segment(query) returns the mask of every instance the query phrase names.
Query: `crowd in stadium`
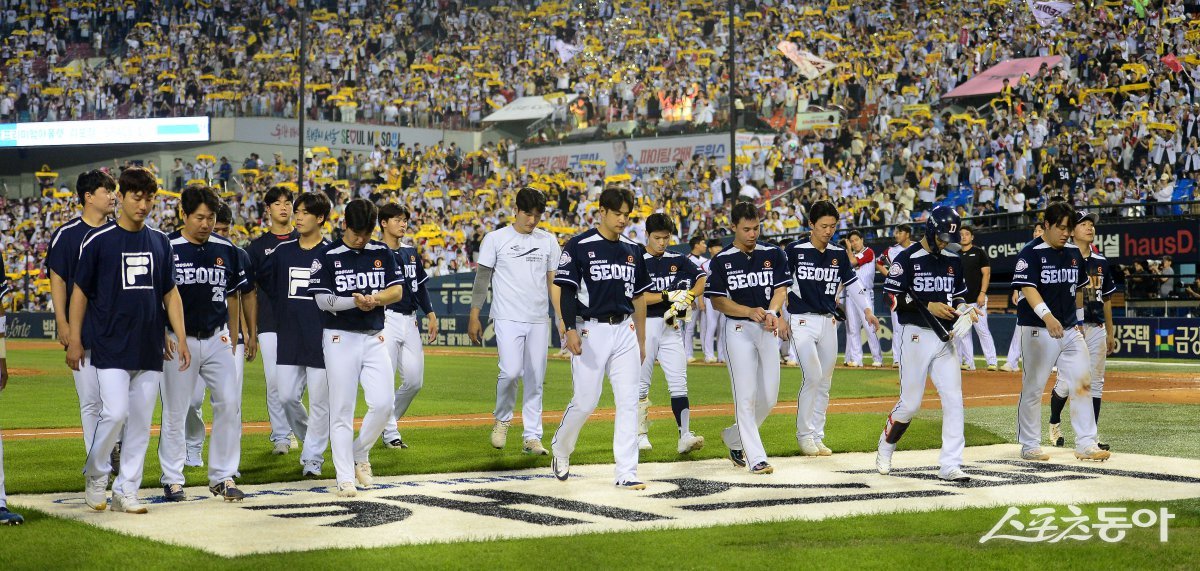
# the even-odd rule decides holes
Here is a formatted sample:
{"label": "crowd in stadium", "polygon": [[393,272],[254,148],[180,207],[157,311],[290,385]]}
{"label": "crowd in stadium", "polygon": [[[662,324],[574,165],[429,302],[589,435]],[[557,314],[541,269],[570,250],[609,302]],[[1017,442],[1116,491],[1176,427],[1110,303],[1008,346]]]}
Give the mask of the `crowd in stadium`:
{"label": "crowd in stadium", "polygon": [[[737,180],[728,182],[724,159],[697,156],[664,170],[622,165],[646,213],[664,211],[677,218],[681,237],[720,232],[725,223],[720,205],[738,195],[766,202],[765,232],[771,236],[804,230],[806,206],[823,197],[837,202],[845,226],[863,228],[921,220],[933,203],[950,202],[985,228],[997,213],[1021,216],[1058,194],[1077,205],[1130,204],[1123,216],[1169,213],[1156,203],[1191,198],[1191,182],[1200,168],[1200,95],[1189,72],[1200,60],[1183,2],[1079,5],[1060,22],[1041,28],[1023,6],[1007,2],[833,2],[816,7],[790,1],[738,2],[737,90],[731,106],[725,64],[728,34],[722,4],[696,0],[681,2],[497,3],[344,1],[310,2],[312,30],[306,107],[310,118],[471,129],[490,111],[517,97],[571,91],[581,98],[552,121],[558,135],[585,126],[635,119],[644,131],[664,122],[719,128],[728,121],[777,133],[771,145],[743,152]],[[1,122],[202,114],[218,116],[294,116],[298,29],[292,3],[281,1],[32,3],[0,0]],[[515,151],[536,141],[492,143],[475,152],[450,147],[381,149],[368,153],[333,148],[314,153],[305,187],[326,189],[338,204],[350,196],[396,197],[419,213],[416,239],[434,276],[468,270],[482,234],[505,219],[512,191],[527,183],[541,184],[552,196],[547,225],[564,236],[591,223],[589,205],[607,174],[600,165],[553,172],[519,169]],[[296,179],[293,157],[180,157],[174,164],[155,166],[169,191],[192,179],[214,180],[226,188],[244,240],[259,230],[261,213],[256,194],[271,184]],[[23,267],[35,273],[50,229],[73,209],[69,198],[7,200],[0,220],[7,271]],[[1003,60],[1061,54],[1063,61],[1007,84],[995,99],[944,100],[944,93]],[[786,38],[841,67],[808,81],[774,47]],[[793,118],[812,106],[840,110],[841,127],[795,133]],[[562,40],[585,49],[565,62],[556,50]]]}

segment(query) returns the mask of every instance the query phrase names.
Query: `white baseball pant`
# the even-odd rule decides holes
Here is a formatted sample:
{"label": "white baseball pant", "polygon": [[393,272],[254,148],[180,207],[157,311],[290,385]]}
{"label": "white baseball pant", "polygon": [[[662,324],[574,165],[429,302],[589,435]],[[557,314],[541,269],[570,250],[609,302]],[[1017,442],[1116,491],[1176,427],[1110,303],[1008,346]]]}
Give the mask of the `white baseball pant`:
{"label": "white baseball pant", "polygon": [[1022,355],[1020,328],[1018,325],[1014,330],[1014,331],[1010,341],[1010,346],[1006,358],[1006,364],[1015,367],[1021,359]]}
{"label": "white baseball pant", "polygon": [[[972,329],[979,334],[981,347],[988,366],[993,366],[997,364],[997,354],[994,340],[989,329],[987,317],[987,304],[970,304],[977,309],[979,318],[974,324]],[[955,338],[955,345],[961,361],[966,363],[969,369],[975,369],[973,332],[970,328],[964,336]]]}
{"label": "white baseball pant", "polygon": [[645,349],[646,359],[641,363],[638,395],[639,399],[648,399],[655,360],[657,359],[663,371],[671,397],[684,397],[688,395],[686,371],[686,357],[683,338],[681,329],[667,325],[664,318],[646,318]]}
{"label": "white baseball pant", "polygon": [[1041,447],[1042,425],[1042,398],[1052,369],[1057,363],[1059,380],[1067,385],[1071,421],[1076,437],[1076,451],[1081,452],[1096,444],[1097,428],[1090,396],[1089,378],[1090,370],[1088,348],[1081,333],[1074,327],[1065,329],[1063,339],[1053,339],[1046,329],[1040,327],[1018,326],[1023,353],[1027,358],[1022,369],[1022,389],[1018,410],[1018,440],[1024,453]]}
{"label": "white baseball pant", "polygon": [[700,339],[702,352],[706,360],[711,360],[717,358],[716,347],[720,333],[719,325],[722,315],[713,309],[711,302],[708,298],[704,298],[703,301],[705,310],[702,315],[702,320],[700,326]]}
{"label": "white baseball pant", "polygon": [[268,416],[271,427],[270,441],[277,442],[287,440],[289,430],[285,412],[279,394],[276,373],[278,338],[275,332],[258,333],[259,347],[259,353],[263,363],[266,386],[266,396]]}
{"label": "white baseball pant", "polygon": [[[202,409],[206,387],[205,383],[196,383],[195,389],[185,421],[185,433],[186,457],[200,458],[206,433]],[[245,345],[239,344],[235,349],[233,364],[235,373],[244,385]]]}
{"label": "white baseball pant", "polygon": [[[384,429],[393,410],[393,371],[386,344],[386,338],[382,332],[366,332],[325,329],[323,333],[323,347],[329,391],[330,444],[338,482],[355,482],[354,463],[369,461],[369,451]],[[360,382],[367,407],[356,441],[353,434],[354,413]]]}
{"label": "white baseball pant", "polygon": [[494,320],[493,325],[498,347],[498,375],[494,416],[497,421],[512,421],[516,404],[518,379],[523,383],[522,420],[523,440],[541,439],[543,435],[542,416],[542,398],[546,367],[550,328],[548,323],[528,323],[506,320]]}
{"label": "white baseball pant", "polygon": [[0,508],[4,508],[7,506],[6,501],[6,494],[4,482],[3,450],[2,435],[0,435]]}
{"label": "white baseball pant", "polygon": [[729,320],[723,313],[713,311],[718,314],[717,326],[718,337],[715,343],[718,361],[729,362],[729,355],[728,351],[729,345],[722,340],[727,333],[727,323]]}
{"label": "white baseball pant", "polygon": [[640,361],[640,352],[632,319],[627,318],[622,323],[614,325],[591,320],[580,323],[578,329],[582,344],[582,354],[571,356],[573,395],[552,441],[552,449],[555,457],[568,459],[575,449],[580,431],[598,403],[603,389],[603,381],[606,374],[612,387],[616,409],[613,440],[613,449],[616,466],[614,483],[637,480],[638,449],[637,444],[637,398]]}
{"label": "white baseball pant", "polygon": [[[329,390],[326,369],[287,365],[277,365],[276,370],[279,390],[292,431],[303,441],[300,463],[315,462],[322,463],[329,440]],[[309,411],[304,410],[303,395],[306,388],[309,395]]]}
{"label": "white baseball pant", "polygon": [[163,473],[160,481],[164,485],[185,483],[183,469],[186,458],[185,424],[194,398],[198,381],[202,379],[209,392],[213,411],[212,430],[207,463],[209,484],[213,485],[237,476],[240,459],[242,381],[235,373],[232,341],[226,328],[203,340],[190,336],[185,339],[193,360],[186,371],[178,371],[178,356],[164,363],[164,373],[162,377],[162,423],[159,444],[159,458]]}
{"label": "white baseball pant", "polygon": [[825,437],[824,430],[833,374],[835,369],[837,356],[837,322],[833,317],[819,314],[801,314],[791,316],[792,344],[796,352],[803,376],[803,381],[798,396],[796,427],[796,439],[811,438],[821,440]]}
{"label": "white baseball pant", "polygon": [[892,332],[892,339],[891,350],[893,357],[893,363],[901,364],[902,346],[903,337],[899,332],[900,325],[897,313],[893,311],[889,313],[891,317],[890,325]]}
{"label": "white baseball pant", "polygon": [[[1105,374],[1107,355],[1107,332],[1105,326],[1101,324],[1084,324],[1083,337],[1089,353],[1090,375],[1090,394],[1092,398],[1102,398],[1102,393],[1105,380]],[[1055,393],[1064,398],[1068,397],[1069,385],[1062,375],[1058,375],[1053,389]]]}
{"label": "white baseball pant", "polygon": [[[864,315],[865,308],[858,305],[853,296],[847,296],[845,311],[847,319],[846,326],[846,338],[845,361],[863,364],[863,341],[862,331],[866,331],[866,339],[874,363],[883,363],[883,359],[879,340],[876,331],[867,324]],[[871,295],[868,291],[869,299]]]}
{"label": "white baseball pant", "polygon": [[97,376],[97,370],[91,365],[90,351],[85,351],[85,355],[79,365],[80,369],[72,372],[79,401],[81,424],[85,449],[85,453],[90,450],[99,419],[101,406],[99,382]]}
{"label": "white baseball pant", "polygon": [[722,437],[727,447],[734,450],[743,450],[749,468],[768,459],[759,432],[759,428],[777,402],[780,379],[780,367],[777,348],[777,337],[761,324],[747,320],[727,319],[721,335],[729,357],[727,364],[730,374],[735,410],[735,423],[722,431]]}
{"label": "white baseball pant", "polygon": [[[931,329],[909,325],[899,325],[899,335],[904,336],[903,359],[900,369],[900,399],[889,415],[886,431],[894,423],[910,423],[921,407],[927,378],[931,379],[939,394],[942,411],[942,446],[938,461],[943,474],[961,467],[963,451],[965,447],[963,402],[958,354],[951,342],[942,342]],[[881,445],[895,450],[896,446],[882,441]]]}
{"label": "white baseball pant", "polygon": [[423,388],[424,356],[420,328],[415,315],[408,315],[386,310],[384,334],[389,358],[393,371],[400,373],[401,385],[394,392],[393,410],[383,431],[383,439],[387,441],[400,438],[397,423],[398,418],[403,417],[416,395]]}
{"label": "white baseball pant", "polygon": [[682,337],[685,356],[685,360],[694,357],[695,339],[698,318],[696,313],[699,300],[692,304],[693,318],[687,321],[683,322],[682,329]]}
{"label": "white baseball pant", "polygon": [[[101,406],[100,417],[84,467],[84,476],[95,477],[107,475],[111,469],[110,459],[112,451],[118,441],[122,442],[120,457],[120,471],[112,486],[113,492],[121,495],[136,494],[141,485],[145,456],[149,441],[151,422],[163,373],[156,371],[129,371],[117,369],[97,369],[97,376],[100,387]],[[164,363],[164,367],[177,366],[170,363]]]}

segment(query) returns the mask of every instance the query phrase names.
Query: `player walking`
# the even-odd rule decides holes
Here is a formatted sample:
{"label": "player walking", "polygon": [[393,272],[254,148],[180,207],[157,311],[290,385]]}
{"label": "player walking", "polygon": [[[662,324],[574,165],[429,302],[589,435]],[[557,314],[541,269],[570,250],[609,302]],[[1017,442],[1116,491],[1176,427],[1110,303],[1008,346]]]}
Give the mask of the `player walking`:
{"label": "player walking", "polygon": [[183,468],[186,457],[185,425],[197,382],[201,379],[209,390],[213,409],[212,431],[209,450],[208,475],[210,491],[228,501],[242,500],[244,496],[234,482],[240,458],[242,384],[234,365],[234,345],[241,319],[239,291],[250,287],[244,268],[239,266],[237,248],[225,238],[212,233],[221,200],[212,187],[194,185],[184,188],[180,198],[184,227],[169,236],[175,259],[175,279],[183,303],[187,337],[173,341],[187,345],[196,365],[181,372],[168,363],[162,382],[162,424],[159,445],[159,459],[163,472],[161,479],[166,501],[185,500]]}
{"label": "player walking", "polygon": [[862,332],[866,332],[868,346],[871,352],[874,367],[884,367],[883,359],[879,340],[877,334],[877,319],[874,326],[864,319],[868,312],[873,316],[873,292],[875,272],[875,256],[873,251],[865,246],[861,233],[857,230],[852,230],[848,233],[847,244],[851,263],[858,278],[858,282],[866,294],[865,299],[850,295],[846,290],[846,338],[845,361],[847,367],[863,367]]}
{"label": "player walking", "polygon": [[[966,301],[975,307],[979,318],[972,327],[979,334],[980,342],[988,371],[997,371],[997,356],[994,341],[989,329],[987,318],[987,293],[990,282],[991,271],[989,257],[983,249],[974,245],[974,227],[965,224],[960,231],[960,244],[962,248],[959,254],[967,286]],[[968,330],[965,335],[956,338],[956,344],[961,364],[960,368],[971,371],[975,370],[973,334]]]}
{"label": "player walking", "polygon": [[961,377],[957,352],[950,340],[942,341],[936,333],[938,327],[947,332],[953,327],[956,333],[969,327],[976,316],[973,308],[965,302],[966,287],[960,258],[948,247],[960,239],[961,220],[951,207],[939,206],[932,211],[926,224],[925,235],[920,241],[901,252],[892,262],[883,288],[890,296],[899,319],[898,332],[904,339],[900,372],[901,393],[899,401],[892,411],[879,438],[876,465],[880,474],[890,473],[892,456],[900,439],[920,409],[927,378],[931,378],[940,396],[942,412],[942,446],[939,458],[939,479],[964,483],[971,479],[961,468],[965,440]]}
{"label": "player walking", "polygon": [[[2,438],[0,436],[0,525],[21,525],[25,519],[19,514],[7,510],[6,495],[4,484],[3,449]],[[4,304],[0,302],[0,393],[6,388],[9,377],[6,354],[6,317]],[[7,279],[0,277],[0,301],[9,293],[10,289]],[[6,273],[2,259],[0,261],[0,276]],[[60,335],[65,335],[66,331],[59,329]],[[62,318],[62,322],[66,323],[66,318]]]}
{"label": "player walking", "polygon": [[645,295],[647,306],[645,353],[640,372],[638,411],[638,447],[643,450],[652,448],[647,434],[648,426],[649,392],[655,359],[659,361],[665,375],[679,434],[676,450],[681,454],[703,448],[704,439],[690,431],[690,407],[687,384],[687,349],[681,329],[682,322],[690,321],[690,312],[697,294],[703,292],[706,276],[689,258],[665,250],[676,231],[674,224],[666,214],[654,213],[646,219],[646,253],[643,258],[652,285]]}
{"label": "player walking", "polygon": [[549,232],[536,228],[546,208],[547,197],[537,189],[525,187],[518,191],[515,200],[516,211],[512,224],[486,234],[481,245],[473,289],[468,334],[473,343],[483,343],[483,328],[479,318],[490,284],[493,292],[490,314],[498,347],[499,365],[491,445],[496,448],[504,448],[516,403],[518,379],[523,383],[522,418],[522,451],[527,454],[548,455],[542,444],[542,397],[550,332],[548,320],[549,303],[559,304],[553,279],[559,255],[558,241]]}
{"label": "player walking", "polygon": [[[705,295],[702,300],[703,306],[701,313],[703,319],[700,332],[701,346],[705,363],[712,363],[723,362],[724,350],[720,337],[723,330],[726,318],[723,314],[713,309],[712,300]],[[722,245],[720,240],[714,238],[707,241],[709,259],[700,267],[706,271],[706,275],[710,280],[712,272],[711,260],[722,251]]]}
{"label": "player walking", "polygon": [[91,231],[81,244],[80,257],[73,276],[74,285],[69,316],[70,332],[66,360],[71,369],[78,371],[85,355],[97,372],[102,407],[85,464],[85,503],[97,511],[108,507],[105,492],[110,465],[110,453],[124,428],[120,472],[113,486],[113,510],[146,514],[147,510],[136,497],[142,479],[143,463],[165,357],[177,362],[179,370],[187,370],[191,360],[187,344],[164,343],[167,320],[177,340],[185,338],[184,313],[180,293],[175,283],[174,257],[168,236],[145,225],[145,219],[153,207],[158,186],[154,174],[137,166],[121,173],[118,190],[121,206],[117,221]]}
{"label": "player walking", "polygon": [[[97,169],[79,174],[76,184],[76,193],[82,206],[81,215],[71,219],[54,231],[46,257],[46,265],[50,276],[51,294],[54,307],[59,341],[64,347],[68,345],[70,328],[69,321],[70,298],[74,288],[73,277],[79,258],[80,245],[87,233],[108,223],[114,211],[116,196],[116,181],[105,171]],[[90,451],[101,408],[96,370],[91,364],[90,359],[84,357],[78,371],[72,371],[78,396],[85,451]],[[112,454],[114,468],[119,467],[119,443]]]}
{"label": "player walking", "polygon": [[599,196],[599,225],[570,239],[564,247],[554,282],[560,289],[560,306],[566,332],[565,346],[571,353],[573,396],[552,441],[552,471],[560,481],[569,478],[569,460],[584,424],[598,403],[606,374],[612,386],[616,410],[613,443],[615,462],[615,484],[622,489],[642,490],[647,486],[637,479],[638,450],[636,417],[639,367],[645,358],[645,325],[646,307],[643,293],[651,287],[643,258],[643,247],[622,236],[635,202],[632,192],[624,188],[608,187]]}
{"label": "player walking", "polygon": [[713,308],[727,317],[722,337],[729,357],[728,367],[732,383],[736,423],[722,431],[722,438],[729,451],[730,460],[738,467],[747,467],[754,474],[773,473],[758,429],[778,400],[780,369],[777,333],[787,339],[787,330],[778,317],[786,299],[787,286],[791,285],[786,257],[781,249],[758,242],[760,223],[754,204],[742,201],[732,208],[730,220],[734,233],[733,245],[714,257],[711,262],[712,272],[706,285],[705,296],[711,299]]}
{"label": "player walking", "polygon": [[831,202],[822,200],[814,203],[810,209],[812,231],[809,237],[792,243],[785,250],[792,281],[788,294],[786,334],[795,349],[804,378],[798,397],[796,433],[801,452],[806,456],[831,455],[832,451],[823,442],[826,414],[837,356],[837,323],[835,318],[840,291],[845,291],[848,298],[856,300],[851,311],[863,312],[860,318],[876,330],[879,324],[871,309],[864,286],[846,251],[830,242],[838,224],[840,214]]}
{"label": "player walking", "polygon": [[[258,347],[261,352],[266,383],[268,415],[271,427],[270,439],[274,445],[273,454],[286,455],[292,446],[287,419],[279,394],[276,372],[278,337],[274,317],[275,313],[268,295],[263,293],[257,306]],[[298,235],[292,225],[294,195],[288,187],[276,184],[267,190],[263,202],[270,225],[269,230],[251,242],[247,248],[255,273],[267,255],[282,242],[297,239]]]}
{"label": "player walking", "polygon": [[[329,391],[330,440],[338,485],[338,496],[349,497],[356,495],[355,480],[364,487],[370,487],[374,482],[368,455],[371,447],[381,435],[393,410],[393,370],[386,346],[384,307],[400,300],[403,294],[403,276],[386,244],[369,239],[379,218],[375,205],[366,199],[353,199],[346,205],[343,217],[345,228],[342,239],[330,245],[312,264],[308,290],[321,310],[327,312],[323,322],[322,345]],[[353,439],[353,422],[358,389],[360,382],[368,409],[363,419],[357,440]]]}
{"label": "player walking", "polygon": [[394,203],[387,203],[380,208],[378,221],[384,242],[394,254],[396,265],[404,277],[407,295],[385,308],[385,336],[390,360],[394,370],[400,374],[401,384],[394,394],[393,412],[381,435],[388,448],[408,448],[397,429],[397,420],[403,417],[412,401],[423,386],[424,368],[425,363],[420,329],[416,311],[420,309],[428,320],[428,343],[437,339],[437,317],[432,308],[425,284],[427,277],[422,260],[415,247],[402,244],[401,240],[407,231],[410,216],[407,210]]}
{"label": "player walking", "polygon": [[[884,256],[880,257],[876,264],[876,270],[884,276],[891,268],[891,262],[899,253],[912,245],[911,234],[911,226],[907,224],[901,224],[895,227],[893,236],[897,243],[889,247]],[[899,323],[897,313],[892,309],[890,325],[892,330],[891,349],[893,357],[893,367],[897,369],[900,365],[900,349],[903,339],[896,332]]]}
{"label": "player walking", "polygon": [[1091,389],[1088,347],[1080,328],[1084,315],[1084,289],[1090,285],[1087,264],[1076,245],[1069,240],[1076,226],[1076,212],[1067,202],[1053,202],[1045,209],[1043,222],[1044,234],[1026,245],[1018,256],[1012,282],[1014,288],[1019,288],[1018,327],[1025,363],[1022,379],[1022,390],[1018,411],[1018,439],[1022,448],[1021,457],[1026,460],[1046,461],[1050,458],[1041,448],[1041,400],[1052,368],[1057,364],[1059,382],[1064,384],[1071,408],[1071,421],[1076,436],[1075,455],[1080,460],[1105,461],[1111,455],[1096,445],[1096,421],[1090,399],[1085,398]]}
{"label": "player walking", "polygon": [[[1006,361],[999,369],[1008,372],[1020,372],[1021,350],[1021,346],[1019,330],[1014,330],[1006,357]],[[1039,223],[1034,226],[1033,233],[1033,239],[1040,238],[1043,234],[1043,226]],[[1020,296],[1020,290],[1014,289],[1012,293],[1012,302],[1014,306],[1019,302]]]}
{"label": "player walking", "polygon": [[[291,431],[303,438],[301,457],[302,475],[308,477],[320,476],[329,437],[329,389],[322,345],[322,329],[312,326],[324,319],[308,291],[313,264],[331,243],[322,237],[322,228],[330,215],[331,205],[325,194],[320,192],[305,192],[298,197],[294,205],[294,223],[300,238],[279,243],[258,269],[257,281],[262,290],[271,296],[277,327],[278,346],[276,372],[281,400]],[[305,410],[302,398],[306,387],[309,395],[309,411]]]}

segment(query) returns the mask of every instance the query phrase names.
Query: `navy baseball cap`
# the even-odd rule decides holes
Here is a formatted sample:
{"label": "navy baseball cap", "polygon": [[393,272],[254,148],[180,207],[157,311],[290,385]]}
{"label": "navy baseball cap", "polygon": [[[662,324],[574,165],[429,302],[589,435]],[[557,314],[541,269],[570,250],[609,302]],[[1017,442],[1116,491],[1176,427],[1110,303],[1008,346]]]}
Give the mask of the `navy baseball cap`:
{"label": "navy baseball cap", "polygon": [[1096,224],[1099,218],[1097,213],[1091,212],[1081,211],[1076,211],[1074,223],[1077,224],[1081,223],[1086,220]]}

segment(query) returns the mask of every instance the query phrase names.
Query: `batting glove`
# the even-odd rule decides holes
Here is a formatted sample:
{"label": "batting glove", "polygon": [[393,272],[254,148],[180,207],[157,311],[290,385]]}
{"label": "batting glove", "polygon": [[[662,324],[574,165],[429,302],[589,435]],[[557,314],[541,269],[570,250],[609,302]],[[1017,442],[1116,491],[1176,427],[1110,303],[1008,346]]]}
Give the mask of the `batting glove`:
{"label": "batting glove", "polygon": [[973,324],[971,317],[971,313],[967,312],[962,314],[955,322],[951,332],[955,337],[962,338],[969,334],[972,328]]}
{"label": "batting glove", "polygon": [[676,290],[667,292],[667,297],[668,301],[674,304],[678,304],[681,302],[685,304],[691,304],[695,298],[694,294],[689,290]]}

